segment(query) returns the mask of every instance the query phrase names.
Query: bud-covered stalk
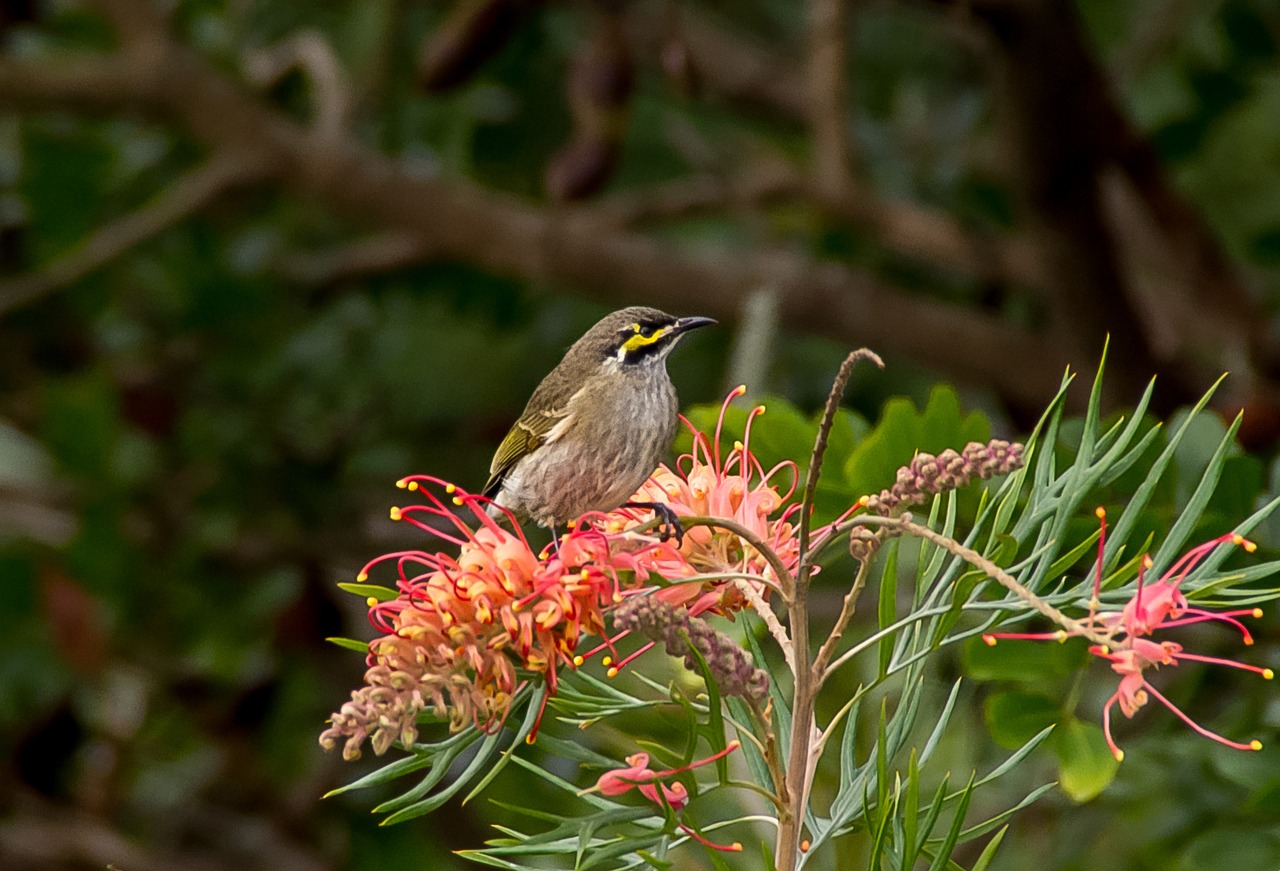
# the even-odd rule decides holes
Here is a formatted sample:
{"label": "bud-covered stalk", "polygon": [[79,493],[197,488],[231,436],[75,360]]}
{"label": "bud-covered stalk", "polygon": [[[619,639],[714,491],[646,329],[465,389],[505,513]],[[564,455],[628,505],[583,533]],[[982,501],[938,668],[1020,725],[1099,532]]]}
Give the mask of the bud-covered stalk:
{"label": "bud-covered stalk", "polygon": [[614,623],[618,628],[633,631],[663,645],[669,655],[683,658],[686,668],[696,669],[698,656],[702,658],[721,693],[760,702],[767,700],[769,688],[769,677],[766,671],[756,667],[747,652],[730,638],[712,627],[707,621],[689,615],[686,609],[673,606],[653,595],[638,595],[629,598],[613,612]]}

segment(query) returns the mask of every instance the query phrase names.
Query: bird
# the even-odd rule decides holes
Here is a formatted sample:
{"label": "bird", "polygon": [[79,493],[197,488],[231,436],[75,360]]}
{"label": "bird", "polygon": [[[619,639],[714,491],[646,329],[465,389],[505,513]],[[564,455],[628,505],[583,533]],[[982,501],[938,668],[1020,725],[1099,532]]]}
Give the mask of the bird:
{"label": "bird", "polygon": [[590,512],[606,512],[622,507],[649,508],[662,518],[662,537],[683,535],[674,513],[665,504],[627,501],[654,472],[673,440],[678,420],[677,395],[666,368],[667,358],[687,332],[717,323],[710,317],[676,317],[654,308],[633,305],[605,316],[572,345],[557,366],[541,381],[494,455],[482,494],[490,500],[487,511],[500,520],[509,512],[551,529],[558,541],[557,527]]}

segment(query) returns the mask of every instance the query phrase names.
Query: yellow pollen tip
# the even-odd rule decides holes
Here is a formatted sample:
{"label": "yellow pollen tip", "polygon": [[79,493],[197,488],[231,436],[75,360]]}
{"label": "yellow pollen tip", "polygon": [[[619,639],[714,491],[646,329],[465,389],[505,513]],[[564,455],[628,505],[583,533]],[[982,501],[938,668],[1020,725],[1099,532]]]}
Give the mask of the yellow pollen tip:
{"label": "yellow pollen tip", "polygon": [[603,657],[601,661],[603,665],[607,667],[612,665],[613,661],[612,657],[607,655]]}
{"label": "yellow pollen tip", "polygon": [[802,853],[806,853],[810,849],[811,843],[808,839],[803,839],[799,846]]}
{"label": "yellow pollen tip", "polygon": [[583,580],[588,580],[590,577],[590,570],[584,567],[580,572],[580,578]]}
{"label": "yellow pollen tip", "polygon": [[376,597],[371,596],[366,599],[366,605],[371,608],[376,606],[379,601]]}
{"label": "yellow pollen tip", "polygon": [[991,635],[983,635],[982,638],[983,642],[988,646],[994,647],[997,643],[997,639]]}
{"label": "yellow pollen tip", "polygon": [[742,442],[738,440],[735,440],[733,446],[734,450],[739,451],[744,451],[744,446]]}
{"label": "yellow pollen tip", "polygon": [[1154,560],[1148,555],[1144,555],[1143,562],[1144,568],[1149,569],[1154,565]]}
{"label": "yellow pollen tip", "polygon": [[858,499],[856,504],[861,507],[866,507],[869,503],[870,498],[867,494]]}
{"label": "yellow pollen tip", "polygon": [[1257,544],[1254,542],[1246,539],[1243,543],[1243,547],[1247,552],[1252,553],[1257,550]]}
{"label": "yellow pollen tip", "polygon": [[612,602],[615,604],[621,603],[624,600],[620,593],[615,592],[612,596]]}
{"label": "yellow pollen tip", "polygon": [[457,496],[453,496],[452,503],[457,506],[461,506],[465,503],[462,498]]}
{"label": "yellow pollen tip", "polygon": [[1106,518],[1106,511],[1104,507],[1100,506],[1095,509],[1095,516],[1100,520]]}
{"label": "yellow pollen tip", "polygon": [[571,529],[576,527],[577,521],[575,520],[570,520],[565,523],[566,527]]}
{"label": "yellow pollen tip", "polygon": [[741,746],[741,742],[735,738],[726,745],[726,752],[730,752],[737,749]]}
{"label": "yellow pollen tip", "polygon": [[457,486],[451,483],[446,485],[446,493],[451,495],[457,491]]}
{"label": "yellow pollen tip", "polygon": [[585,660],[582,655],[577,655],[573,657],[572,661],[575,667],[580,667],[584,664]]}
{"label": "yellow pollen tip", "polygon": [[408,484],[407,489],[411,491],[415,491],[419,489],[419,485],[417,481],[410,481]]}
{"label": "yellow pollen tip", "polygon": [[732,391],[733,395],[738,396],[744,395],[747,392],[747,388],[745,384],[740,384]]}
{"label": "yellow pollen tip", "polygon": [[1101,645],[1099,648],[1099,652],[1103,655],[1108,655],[1111,651],[1108,645]]}
{"label": "yellow pollen tip", "polygon": [[407,488],[409,482],[405,479],[401,479],[396,482],[395,486],[398,488],[403,489]]}
{"label": "yellow pollen tip", "polygon": [[1067,632],[1064,630],[1060,630],[1055,633],[1056,640],[1060,643],[1065,643],[1069,637]]}
{"label": "yellow pollen tip", "polygon": [[761,415],[765,413],[767,409],[765,405],[761,404],[756,407],[755,412],[757,414],[761,414]]}
{"label": "yellow pollen tip", "polygon": [[1113,751],[1114,758],[1116,758],[1117,762],[1123,762],[1125,753],[1121,750],[1117,749]]}
{"label": "yellow pollen tip", "polygon": [[403,514],[401,508],[397,507],[392,507],[389,512],[390,519],[394,521],[398,521],[402,519]]}
{"label": "yellow pollen tip", "polygon": [[357,582],[363,582],[367,581],[368,577],[368,573],[361,571],[356,577]]}
{"label": "yellow pollen tip", "polygon": [[522,603],[518,601],[513,602],[511,607],[514,614],[522,610]]}
{"label": "yellow pollen tip", "polygon": [[1250,613],[1255,619],[1263,617],[1263,612],[1261,608],[1256,608]]}
{"label": "yellow pollen tip", "polygon": [[606,672],[606,677],[611,678],[616,677],[619,672],[619,669],[615,667],[609,667]]}
{"label": "yellow pollen tip", "polygon": [[525,737],[525,744],[531,745],[535,743],[536,739],[534,735],[530,734]]}
{"label": "yellow pollen tip", "polygon": [[1265,668],[1261,673],[1263,678],[1267,680],[1272,680],[1274,677],[1274,671],[1269,668]]}
{"label": "yellow pollen tip", "polygon": [[729,850],[733,852],[742,852],[743,848],[740,842],[734,842],[729,846]]}
{"label": "yellow pollen tip", "polygon": [[1263,746],[1261,741],[1255,739],[1250,742],[1250,748],[1255,751],[1260,751]]}

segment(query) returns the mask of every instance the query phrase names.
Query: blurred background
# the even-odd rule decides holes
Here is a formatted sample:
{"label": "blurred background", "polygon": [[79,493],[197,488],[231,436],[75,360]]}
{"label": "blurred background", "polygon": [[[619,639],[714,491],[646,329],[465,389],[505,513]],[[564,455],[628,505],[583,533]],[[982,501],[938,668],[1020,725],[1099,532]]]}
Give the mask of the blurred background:
{"label": "blurred background", "polygon": [[[1271,468],[1280,426],[1280,9],[1274,0],[586,0],[225,0],[4,0],[0,10],[0,859],[6,871],[119,868],[123,870],[462,868],[450,851],[480,844],[503,813],[483,800],[383,830],[368,812],[379,796],[319,797],[369,769],[320,752],[315,737],[364,672],[359,656],[325,643],[325,636],[371,637],[359,602],[336,591],[369,557],[411,541],[386,518],[399,476],[425,472],[478,488],[492,453],[539,379],[588,325],[613,308],[640,303],[721,320],[683,344],[670,365],[684,404],[716,402],[739,380],[812,414],[846,351],[865,344],[885,356],[887,372],[858,372],[848,402],[869,426],[891,396],[924,408],[935,382],[953,384],[961,409],[998,437],[1026,434],[1069,367],[1090,377],[1109,334],[1106,408],[1122,412],[1158,372],[1155,410],[1173,415],[1230,371],[1212,406],[1225,422],[1246,409],[1216,520],[1228,527],[1276,489]],[[1054,792],[1017,819],[994,868],[1275,869],[1280,863],[1280,757],[1212,746],[1164,715],[1129,736],[1120,779],[1092,802]],[[1180,699],[1217,729],[1280,729],[1280,706],[1264,685],[1193,673]],[[1180,473],[1158,508],[1172,518],[1226,427],[1213,419],[1178,457]],[[979,765],[989,744],[979,684],[965,697],[971,719],[956,767]],[[1032,758],[1027,784],[1053,779],[1052,758]],[[1273,615],[1257,631],[1261,656],[1277,647]],[[531,788],[510,768],[497,795]]]}

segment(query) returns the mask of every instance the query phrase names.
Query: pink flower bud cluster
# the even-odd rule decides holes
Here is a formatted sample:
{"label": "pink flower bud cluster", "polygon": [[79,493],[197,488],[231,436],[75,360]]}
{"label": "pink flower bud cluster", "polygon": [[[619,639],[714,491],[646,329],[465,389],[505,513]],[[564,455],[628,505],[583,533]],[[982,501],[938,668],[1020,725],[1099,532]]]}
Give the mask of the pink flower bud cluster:
{"label": "pink flower bud cluster", "polygon": [[907,508],[927,502],[934,495],[964,487],[975,479],[985,479],[1010,473],[1024,465],[1023,445],[996,439],[984,444],[970,441],[960,453],[948,448],[936,456],[926,453],[918,453],[909,464],[899,469],[893,486],[867,498],[866,507],[872,513],[888,516]]}
{"label": "pink flower bud cluster", "polygon": [[[970,441],[960,453],[948,448],[937,455],[918,453],[908,465],[898,468],[894,485],[876,494],[862,498],[862,504],[869,513],[887,517],[902,514],[913,505],[924,504],[935,495],[964,487],[973,481],[1008,474],[1024,465],[1023,444],[996,439],[984,444]],[[849,535],[849,553],[857,560],[868,560],[877,552],[884,539],[896,534],[889,530],[854,527]]]}
{"label": "pink flower bud cluster", "polygon": [[674,607],[650,593],[630,597],[613,611],[615,626],[635,632],[663,645],[669,655],[682,657],[687,668],[696,670],[698,655],[702,658],[721,693],[763,702],[768,698],[769,678],[767,671],[756,667],[747,652],[730,638],[699,618],[689,616],[687,609]]}

